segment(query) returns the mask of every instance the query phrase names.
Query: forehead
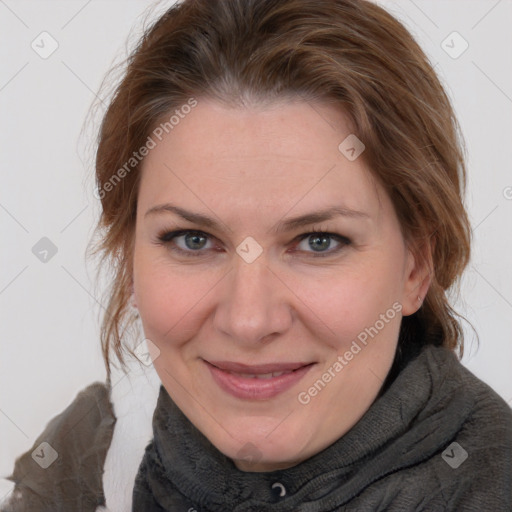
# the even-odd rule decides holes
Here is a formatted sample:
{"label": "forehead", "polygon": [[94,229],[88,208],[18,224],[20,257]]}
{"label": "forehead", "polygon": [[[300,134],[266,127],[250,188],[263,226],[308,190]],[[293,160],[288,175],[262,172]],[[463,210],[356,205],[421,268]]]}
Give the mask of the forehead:
{"label": "forehead", "polygon": [[221,210],[226,206],[247,210],[253,207],[286,210],[340,204],[347,208],[372,210],[375,214],[380,206],[378,186],[361,157],[351,161],[340,151],[339,145],[354,132],[350,120],[343,112],[325,104],[300,101],[284,101],[262,107],[231,107],[205,99],[199,99],[196,106],[158,140],[144,161],[138,203],[146,207],[178,197],[192,200],[198,207],[202,202]]}

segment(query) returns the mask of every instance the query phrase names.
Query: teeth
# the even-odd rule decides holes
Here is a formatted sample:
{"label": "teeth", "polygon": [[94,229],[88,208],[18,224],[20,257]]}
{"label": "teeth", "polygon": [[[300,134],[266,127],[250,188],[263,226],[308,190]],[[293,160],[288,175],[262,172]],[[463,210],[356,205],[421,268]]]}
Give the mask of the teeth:
{"label": "teeth", "polygon": [[268,379],[275,377],[282,376],[280,375],[291,373],[291,371],[283,371],[279,372],[275,372],[263,374],[247,374],[231,372],[232,373],[241,377],[246,378]]}

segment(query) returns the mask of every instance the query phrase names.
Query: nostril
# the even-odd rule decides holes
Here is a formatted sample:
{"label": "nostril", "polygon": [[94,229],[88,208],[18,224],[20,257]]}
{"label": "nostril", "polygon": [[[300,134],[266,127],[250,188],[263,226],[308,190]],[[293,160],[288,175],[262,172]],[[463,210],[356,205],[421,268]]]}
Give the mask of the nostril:
{"label": "nostril", "polygon": [[259,341],[263,343],[274,341],[272,340],[280,334],[276,332],[266,335],[264,335]]}

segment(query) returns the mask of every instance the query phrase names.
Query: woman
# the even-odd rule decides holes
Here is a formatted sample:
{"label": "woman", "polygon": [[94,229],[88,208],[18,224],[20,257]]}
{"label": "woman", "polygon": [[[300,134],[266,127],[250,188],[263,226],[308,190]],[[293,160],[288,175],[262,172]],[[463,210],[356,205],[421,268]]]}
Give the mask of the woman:
{"label": "woman", "polygon": [[[122,363],[126,335],[140,318],[146,340],[134,353],[151,358],[162,385],[153,419],[153,437],[142,458],[132,490],[134,511],[399,511],[512,510],[512,414],[504,400],[462,366],[455,354],[463,352],[462,328],[445,295],[462,274],[470,255],[470,228],[462,200],[465,171],[453,109],[427,59],[405,28],[375,3],[351,0],[189,0],[171,8],[145,33],[106,112],[100,132],[96,163],[97,193],[102,202],[101,249],[116,270],[103,327],[103,349],[109,376],[112,351]],[[117,419],[111,406],[109,382],[89,387],[46,429],[60,457],[36,478],[27,455],[19,459],[12,479],[18,484],[9,510],[94,510],[105,503],[101,477]],[[44,504],[38,491],[51,480]],[[48,457],[46,444],[34,456]]]}

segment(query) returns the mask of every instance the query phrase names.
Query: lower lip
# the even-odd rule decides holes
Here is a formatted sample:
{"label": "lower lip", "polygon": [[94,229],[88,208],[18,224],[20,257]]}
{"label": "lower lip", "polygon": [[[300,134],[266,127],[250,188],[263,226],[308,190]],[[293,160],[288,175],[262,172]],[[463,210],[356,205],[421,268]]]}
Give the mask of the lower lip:
{"label": "lower lip", "polygon": [[299,382],[310,369],[312,365],[305,366],[286,374],[266,379],[252,378],[243,377],[239,375],[222,370],[206,362],[213,378],[219,387],[236,398],[258,400],[263,400],[272,398],[286,391]]}

